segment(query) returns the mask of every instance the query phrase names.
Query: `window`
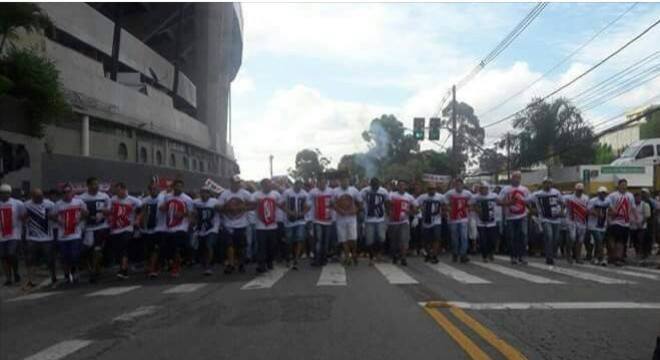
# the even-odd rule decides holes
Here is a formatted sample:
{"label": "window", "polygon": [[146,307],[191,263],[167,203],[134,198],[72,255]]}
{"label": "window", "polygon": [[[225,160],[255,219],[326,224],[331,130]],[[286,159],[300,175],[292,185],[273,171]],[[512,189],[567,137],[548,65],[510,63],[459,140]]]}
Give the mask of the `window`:
{"label": "window", "polygon": [[157,150],[156,153],[156,164],[160,166],[162,166],[163,161],[162,154],[160,150]]}
{"label": "window", "polygon": [[118,155],[119,159],[123,161],[127,160],[128,156],[128,150],[126,144],[120,142],[118,150]]}
{"label": "window", "polygon": [[148,157],[147,150],[145,147],[141,147],[140,150],[140,162],[145,163],[149,162],[148,161]]}
{"label": "window", "polygon": [[193,157],[192,164],[192,169],[193,171],[197,171],[197,159],[194,159]]}
{"label": "window", "polygon": [[205,172],[205,168],[204,161],[200,161],[199,164],[199,171],[201,172]]}
{"label": "window", "polygon": [[184,156],[183,159],[183,165],[186,170],[189,170],[189,161],[188,157]]}
{"label": "window", "polygon": [[170,167],[176,167],[176,158],[174,154],[171,154],[170,159],[170,164],[169,162]]}
{"label": "window", "polygon": [[654,155],[654,149],[652,145],[646,145],[641,148],[636,157],[636,159],[642,159],[655,156]]}

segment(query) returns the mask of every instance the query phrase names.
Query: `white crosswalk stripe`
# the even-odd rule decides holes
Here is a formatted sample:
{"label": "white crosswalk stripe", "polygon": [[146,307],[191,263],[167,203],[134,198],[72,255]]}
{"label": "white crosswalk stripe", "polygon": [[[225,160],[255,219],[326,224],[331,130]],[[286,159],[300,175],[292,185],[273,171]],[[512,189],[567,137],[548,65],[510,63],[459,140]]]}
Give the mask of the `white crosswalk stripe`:
{"label": "white crosswalk stripe", "polygon": [[532,274],[527,273],[522,271],[510,268],[500,265],[492,263],[486,263],[474,262],[475,265],[497,272],[508,276],[524,280],[530,282],[540,284],[563,284],[563,282]]}
{"label": "white crosswalk stripe", "polygon": [[433,269],[441,274],[453,279],[461,283],[468,284],[490,284],[491,282],[487,280],[470,274],[466,272],[453,267],[447,264],[440,262],[436,264],[432,264],[428,263],[427,265]]}
{"label": "white crosswalk stripe", "polygon": [[624,266],[625,269],[634,270],[650,273],[660,275],[660,269],[656,269],[641,267]]}
{"label": "white crosswalk stripe", "polygon": [[556,266],[552,266],[531,262],[530,261],[529,266],[535,268],[568,276],[584,280],[596,282],[598,283],[611,285],[612,284],[634,284],[637,282],[631,281],[618,279],[607,277],[585,272],[567,268]]}
{"label": "white crosswalk stripe", "polygon": [[63,341],[45,349],[25,359],[26,360],[55,360],[63,358],[91,344],[93,342],[89,340],[77,340],[73,340]]}
{"label": "white crosswalk stripe", "polygon": [[135,286],[127,286],[111,287],[85,295],[89,297],[94,296],[114,296],[122,294],[141,288],[141,286],[137,285]]}
{"label": "white crosswalk stripe", "polygon": [[27,295],[21,296],[6,300],[8,302],[13,302],[30,300],[34,300],[43,298],[51,296],[62,293],[60,292],[42,292],[38,293],[35,293]]}
{"label": "white crosswalk stripe", "polygon": [[377,263],[373,266],[385,277],[390,284],[402,285],[403,284],[418,284],[418,281],[413,278],[406,273],[395,265],[386,263]]}
{"label": "white crosswalk stripe", "polygon": [[625,269],[611,268],[599,266],[590,265],[586,264],[581,264],[580,267],[602,271],[616,274],[648,279],[657,281],[660,280],[660,275],[656,275],[649,273],[645,273],[637,272]]}
{"label": "white crosswalk stripe", "polygon": [[323,267],[319,278],[316,286],[347,286],[347,280],[345,268],[341,264],[331,263],[324,266]]}
{"label": "white crosswalk stripe", "polygon": [[254,279],[241,287],[241,290],[250,290],[271,288],[275,283],[281,279],[288,270],[288,268],[279,266],[275,266],[273,270],[267,272],[259,275]]}
{"label": "white crosswalk stripe", "polygon": [[189,283],[187,284],[183,284],[175,286],[164,291],[162,292],[165,294],[169,294],[188,293],[196,291],[207,285],[206,283]]}

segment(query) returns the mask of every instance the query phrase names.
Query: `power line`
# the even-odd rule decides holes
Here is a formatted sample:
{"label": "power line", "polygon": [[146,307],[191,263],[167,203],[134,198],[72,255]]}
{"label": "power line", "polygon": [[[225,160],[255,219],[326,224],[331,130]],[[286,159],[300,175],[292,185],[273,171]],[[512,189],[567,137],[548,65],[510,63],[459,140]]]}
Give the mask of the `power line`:
{"label": "power line", "polygon": [[490,127],[506,121],[514,117],[531,106],[543,101],[565,89],[593,71],[612,58],[643,36],[660,23],[659,19],[643,31],[625,44],[609,55],[579,75],[550,93],[528,105],[524,108],[501,119],[482,126],[484,128]]}
{"label": "power line", "polygon": [[603,27],[590,38],[571,53],[553,66],[532,82],[517,92],[488,110],[482,114],[479,115],[479,117],[489,114],[498,109],[529,89],[558,68],[569,60],[594,40],[599,37],[602,33],[617,22],[635,7],[639,3],[634,3],[622,13]]}
{"label": "power line", "polygon": [[582,105],[582,110],[587,111],[599,106],[632,90],[639,87],[660,76],[660,66],[658,66],[651,72],[641,77],[631,79],[623,83],[618,87],[611,90],[587,103]]}

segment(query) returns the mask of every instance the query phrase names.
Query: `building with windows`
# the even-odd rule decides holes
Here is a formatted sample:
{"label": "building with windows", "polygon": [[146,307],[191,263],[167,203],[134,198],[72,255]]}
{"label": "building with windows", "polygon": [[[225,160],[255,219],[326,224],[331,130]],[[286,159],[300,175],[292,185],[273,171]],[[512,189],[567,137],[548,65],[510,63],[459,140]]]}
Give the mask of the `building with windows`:
{"label": "building with windows", "polygon": [[[633,122],[627,125],[607,133],[600,138],[600,142],[611,146],[614,154],[618,156],[622,154],[629,145],[641,139],[641,133],[640,133],[642,124],[646,123],[648,116],[644,116],[638,121]],[[660,105],[649,105],[626,114],[626,120],[634,119],[653,109],[659,107]]]}
{"label": "building with windows", "polygon": [[[231,85],[241,67],[243,44],[243,22],[240,3],[39,3],[56,27],[54,33],[24,35],[16,41],[18,46],[33,46],[53,61],[60,72],[60,80],[75,114],[47,127],[43,139],[27,136],[24,119],[28,110],[10,98],[0,99],[0,140],[5,148],[20,149],[28,158],[20,168],[5,174],[3,181],[25,189],[36,186],[51,188],[65,181],[81,182],[92,174],[107,182],[125,181],[131,189],[143,189],[152,176],[184,179],[187,188],[199,187],[207,177],[221,184],[239,171],[227,133],[228,129]],[[11,151],[3,155],[6,164]]]}

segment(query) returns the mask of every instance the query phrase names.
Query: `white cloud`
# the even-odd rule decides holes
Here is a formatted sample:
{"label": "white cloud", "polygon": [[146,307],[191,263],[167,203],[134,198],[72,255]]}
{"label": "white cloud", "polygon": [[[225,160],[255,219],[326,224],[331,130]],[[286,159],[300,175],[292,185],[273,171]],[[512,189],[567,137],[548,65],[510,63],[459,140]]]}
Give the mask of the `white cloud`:
{"label": "white cloud", "polygon": [[255,86],[253,78],[249,74],[245,69],[241,69],[236,78],[231,84],[232,90],[232,94],[239,96],[245,95],[255,90]]}
{"label": "white cloud", "polygon": [[283,174],[294,164],[296,152],[304,148],[318,148],[336,164],[342,155],[366,149],[366,144],[361,137],[361,132],[366,129],[373,118],[392,111],[391,109],[354,102],[338,101],[323,96],[318,90],[301,85],[297,85],[289,89],[277,91],[266,105],[263,112],[248,119],[236,117],[234,133],[243,135],[236,137],[233,145],[244,177],[258,179],[269,175],[268,157],[271,153],[274,157],[274,174]]}

